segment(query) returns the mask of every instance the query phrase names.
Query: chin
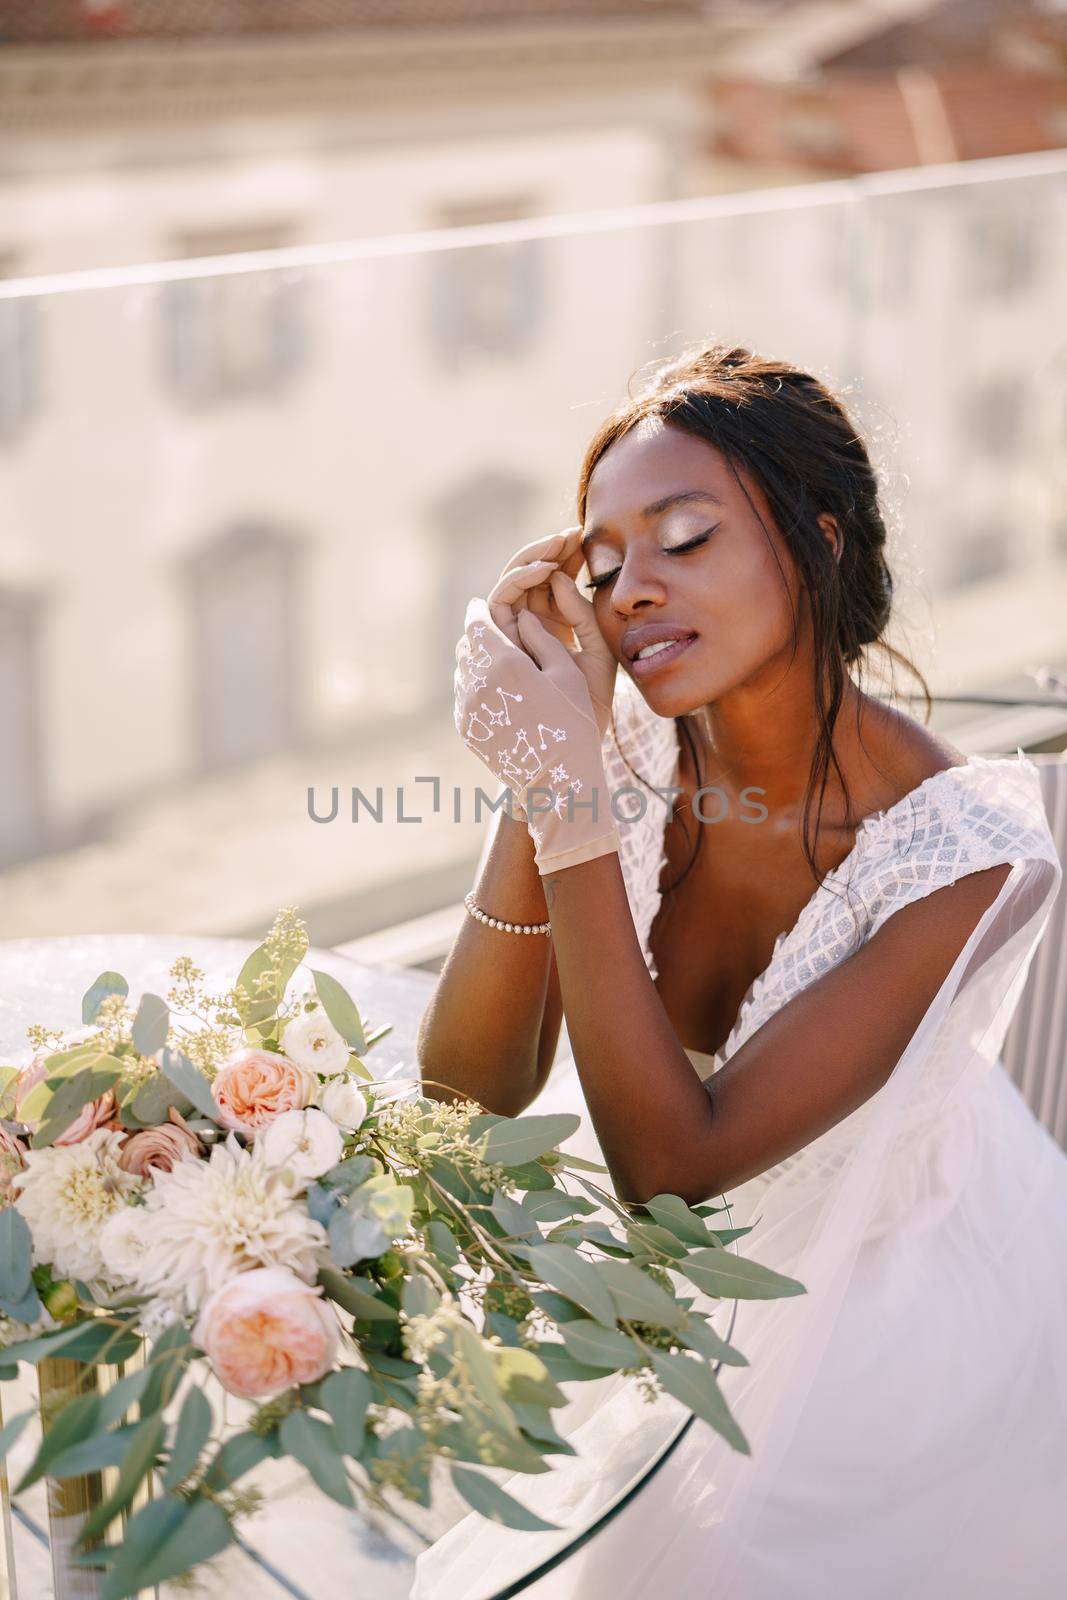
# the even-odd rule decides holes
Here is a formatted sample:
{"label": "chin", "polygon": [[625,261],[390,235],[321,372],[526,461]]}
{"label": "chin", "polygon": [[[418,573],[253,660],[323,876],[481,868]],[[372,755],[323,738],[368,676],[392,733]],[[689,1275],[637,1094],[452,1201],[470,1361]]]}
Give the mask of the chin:
{"label": "chin", "polygon": [[671,718],[687,714],[707,704],[715,696],[702,687],[695,686],[691,675],[664,673],[645,682],[632,678],[635,687],[649,706],[657,715]]}

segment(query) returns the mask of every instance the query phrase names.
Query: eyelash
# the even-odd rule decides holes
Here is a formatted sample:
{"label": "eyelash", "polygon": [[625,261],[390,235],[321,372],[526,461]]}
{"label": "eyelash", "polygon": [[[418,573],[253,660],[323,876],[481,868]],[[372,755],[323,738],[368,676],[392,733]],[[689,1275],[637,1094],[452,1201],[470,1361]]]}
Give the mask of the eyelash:
{"label": "eyelash", "polygon": [[[665,553],[676,554],[690,550],[706,543],[715,528],[710,528],[691,539],[673,547],[668,547]],[[588,585],[591,589],[595,590],[605,585],[617,576],[619,569],[615,569],[610,572],[588,578]]]}

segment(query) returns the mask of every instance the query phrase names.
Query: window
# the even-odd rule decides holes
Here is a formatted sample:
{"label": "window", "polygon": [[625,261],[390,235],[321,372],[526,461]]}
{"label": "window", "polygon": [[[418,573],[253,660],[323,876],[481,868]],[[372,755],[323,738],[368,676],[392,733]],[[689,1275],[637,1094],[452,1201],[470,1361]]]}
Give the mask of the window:
{"label": "window", "polygon": [[0,587],[0,745],[4,758],[4,774],[0,789],[0,866],[30,858],[45,846],[47,835],[44,801],[40,695],[42,597],[38,594]]}
{"label": "window", "polygon": [[[431,336],[442,363],[453,368],[472,360],[512,358],[528,350],[543,321],[544,259],[543,240],[532,239],[454,247],[427,253]],[[433,225],[445,229],[507,221],[537,214],[530,199],[507,198],[494,201],[462,202],[439,207]]]}
{"label": "window", "polygon": [[1027,395],[1027,384],[1022,374],[1012,374],[977,385],[963,396],[960,412],[967,453],[977,452],[1003,462],[1016,455],[1025,435]]}
{"label": "window", "polygon": [[[166,373],[171,388],[186,405],[199,408],[225,401],[282,391],[299,373],[307,356],[304,294],[301,274],[289,269],[262,268],[251,271],[175,281],[165,286],[163,306]],[[236,231],[188,232],[175,242],[175,257],[193,258],[281,248],[292,242],[290,231],[280,226],[263,226]]]}
{"label": "window", "polygon": [[974,295],[986,298],[1015,294],[1031,285],[1037,274],[1039,263],[1038,231],[1030,214],[1015,210],[1005,209],[984,215],[972,216],[962,231],[964,280]]}
{"label": "window", "polygon": [[[0,299],[0,448],[14,444],[22,437],[40,403],[39,305],[34,297]],[[19,276],[16,257],[0,255],[0,280]]]}
{"label": "window", "polygon": [[962,589],[988,581],[1010,570],[1017,542],[1002,523],[993,521],[982,522],[978,518],[958,524],[946,561],[946,578],[949,588]]}
{"label": "window", "polygon": [[211,770],[262,757],[291,747],[301,735],[303,709],[302,542],[289,532],[249,520],[230,529],[185,559],[182,570],[187,596],[196,759],[200,768]]}

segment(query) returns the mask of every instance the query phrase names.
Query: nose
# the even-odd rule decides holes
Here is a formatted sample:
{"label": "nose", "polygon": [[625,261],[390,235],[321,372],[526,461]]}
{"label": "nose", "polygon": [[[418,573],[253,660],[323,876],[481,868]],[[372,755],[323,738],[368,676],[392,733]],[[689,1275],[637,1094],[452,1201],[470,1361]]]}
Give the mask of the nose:
{"label": "nose", "polygon": [[628,618],[638,612],[665,604],[668,597],[665,584],[655,570],[656,563],[635,545],[629,549],[611,587],[611,606],[621,618]]}

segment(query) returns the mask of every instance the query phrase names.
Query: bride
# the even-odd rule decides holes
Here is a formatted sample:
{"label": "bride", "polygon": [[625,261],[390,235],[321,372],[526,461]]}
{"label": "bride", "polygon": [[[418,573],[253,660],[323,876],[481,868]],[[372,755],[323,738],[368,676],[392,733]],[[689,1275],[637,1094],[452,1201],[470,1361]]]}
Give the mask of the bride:
{"label": "bride", "polygon": [[[456,730],[503,786],[468,908],[420,1031],[419,1058],[428,1093],[468,1095],[497,1113],[578,1109],[587,1138],[570,1147],[605,1161],[617,1196],[634,1205],[667,1191],[695,1204],[725,1194],[753,1259],[801,1280],[805,1296],[740,1304],[732,1338],[751,1365],[722,1368],[719,1381],[750,1450],[747,1455],[699,1421],[631,1506],[527,1593],[556,1600],[700,1600],[725,1594],[744,1600],[1049,1600],[1067,1591],[1067,1158],[1030,1112],[997,1057],[1061,876],[1033,764],[1024,758],[970,759],[859,686],[870,647],[884,645],[892,592],[875,471],[843,405],[811,374],[741,349],[710,345],[666,364],[601,426],[587,449],[578,489],[579,526],[519,550],[486,599],[471,600],[456,657]],[[616,1375],[583,1386],[563,1418],[578,1453],[509,1486],[534,1511],[573,1526],[632,1472],[646,1405],[633,1378]],[[419,1559],[415,1596],[475,1600],[534,1562],[538,1538],[466,1516]],[[548,1080],[564,1017],[569,1049]]]}

